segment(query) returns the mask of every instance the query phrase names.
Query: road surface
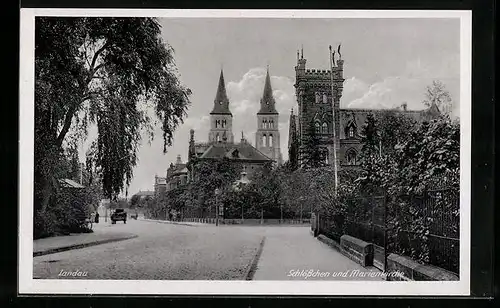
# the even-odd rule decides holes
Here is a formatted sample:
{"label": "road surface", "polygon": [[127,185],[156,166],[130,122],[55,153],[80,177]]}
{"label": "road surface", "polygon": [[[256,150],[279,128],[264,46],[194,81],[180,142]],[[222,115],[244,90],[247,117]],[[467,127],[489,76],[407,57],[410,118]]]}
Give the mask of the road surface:
{"label": "road surface", "polygon": [[[103,222],[94,226],[101,231],[135,233],[137,238],[42,256],[34,258],[34,278],[48,279],[52,278],[97,279],[172,280],[244,280],[250,277],[254,280],[271,280],[324,279],[329,280],[344,279],[374,279],[355,276],[343,277],[335,273],[349,271],[372,271],[362,267],[316,239],[310,234],[308,227],[294,225],[286,226],[220,226],[197,224],[193,226],[137,220],[128,220],[127,224],[119,223],[113,225]],[[306,277],[311,270],[315,271],[316,276]],[[68,273],[79,273],[75,278]],[[326,278],[324,273],[331,273]]]}

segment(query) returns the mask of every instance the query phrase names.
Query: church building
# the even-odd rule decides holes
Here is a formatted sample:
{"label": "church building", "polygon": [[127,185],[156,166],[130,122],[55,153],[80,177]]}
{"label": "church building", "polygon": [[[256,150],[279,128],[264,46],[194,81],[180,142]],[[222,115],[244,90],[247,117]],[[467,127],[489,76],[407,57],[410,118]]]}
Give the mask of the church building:
{"label": "church building", "polygon": [[248,176],[251,179],[253,173],[267,163],[282,164],[282,157],[280,147],[280,136],[278,128],[278,122],[279,114],[275,108],[275,101],[273,97],[271,84],[268,70],[267,72],[263,95],[260,101],[260,109],[256,116],[258,127],[256,134],[256,143],[254,147],[244,136],[242,131],[241,139],[236,143],[232,129],[233,125],[233,116],[229,108],[230,102],[227,95],[223,73],[221,69],[218,87],[213,104],[213,108],[210,114],[210,129],[208,133],[208,142],[195,142],[194,130],[190,130],[190,135],[188,159],[188,167],[190,170],[190,178],[195,177],[195,166],[197,162],[215,160],[226,158],[235,163],[241,165]]}

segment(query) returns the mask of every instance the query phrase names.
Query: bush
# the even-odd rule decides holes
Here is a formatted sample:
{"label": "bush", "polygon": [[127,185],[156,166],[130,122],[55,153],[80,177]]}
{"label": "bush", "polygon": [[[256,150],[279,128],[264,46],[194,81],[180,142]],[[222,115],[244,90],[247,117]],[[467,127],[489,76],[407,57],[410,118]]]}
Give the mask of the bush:
{"label": "bush", "polygon": [[86,219],[90,217],[93,207],[90,203],[85,192],[81,190],[60,189],[55,191],[45,212],[36,212],[34,219],[34,239],[58,235],[67,235],[71,233],[89,233],[94,232],[86,225]]}
{"label": "bush", "polygon": [[42,213],[36,210],[34,217],[33,226],[34,224],[34,232],[33,236],[35,240],[36,239],[53,236],[56,232],[56,215],[52,212],[47,212]]}

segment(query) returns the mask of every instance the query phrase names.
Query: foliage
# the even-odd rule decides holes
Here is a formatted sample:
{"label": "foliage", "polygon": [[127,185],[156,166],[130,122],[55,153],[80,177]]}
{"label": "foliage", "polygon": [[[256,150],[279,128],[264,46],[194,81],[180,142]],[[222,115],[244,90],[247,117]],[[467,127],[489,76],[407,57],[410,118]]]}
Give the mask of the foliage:
{"label": "foliage", "polygon": [[452,107],[452,99],[450,94],[448,90],[446,90],[444,83],[438,80],[434,80],[431,85],[426,87],[426,90],[424,104],[429,107],[432,105],[436,105],[439,109],[444,115],[450,115]]}
{"label": "foliage", "polygon": [[320,146],[321,144],[321,137],[317,134],[315,124],[312,120],[307,127],[306,136],[301,153],[302,167],[307,168],[316,168],[324,166],[324,159],[322,151]]}
{"label": "foliage", "polygon": [[145,111],[151,105],[162,123],[164,148],[171,145],[174,131],[185,115],[191,91],[180,84],[175,71],[171,47],[162,42],[160,25],[155,18],[65,18],[38,17],[36,21],[35,44],[35,209],[44,213],[49,205],[57,180],[59,162],[64,146],[84,137],[90,124],[96,125],[98,130],[94,156],[95,167],[100,173],[103,194],[113,200],[130,181],[136,160],[137,147],[140,140],[140,128],[152,132],[152,122]]}

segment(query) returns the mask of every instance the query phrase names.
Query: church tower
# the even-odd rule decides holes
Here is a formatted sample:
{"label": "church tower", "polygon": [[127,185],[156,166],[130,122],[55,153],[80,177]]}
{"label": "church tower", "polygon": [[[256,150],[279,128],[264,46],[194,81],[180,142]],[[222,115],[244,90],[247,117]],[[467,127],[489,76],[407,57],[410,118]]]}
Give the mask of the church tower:
{"label": "church tower", "polygon": [[234,139],[232,131],[232,115],[229,109],[229,100],[226,91],[224,78],[222,69],[221,71],[218,86],[214,102],[214,107],[210,114],[211,128],[209,134],[209,142],[224,142],[233,143]]}
{"label": "church tower", "polygon": [[268,68],[266,76],[263,94],[260,104],[260,109],[257,114],[256,148],[261,152],[279,164],[282,164],[282,156],[280,148],[280,136],[278,127],[279,119],[279,114],[275,108],[275,101],[273,95],[269,73],[269,69]]}

